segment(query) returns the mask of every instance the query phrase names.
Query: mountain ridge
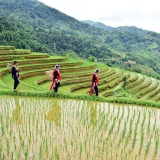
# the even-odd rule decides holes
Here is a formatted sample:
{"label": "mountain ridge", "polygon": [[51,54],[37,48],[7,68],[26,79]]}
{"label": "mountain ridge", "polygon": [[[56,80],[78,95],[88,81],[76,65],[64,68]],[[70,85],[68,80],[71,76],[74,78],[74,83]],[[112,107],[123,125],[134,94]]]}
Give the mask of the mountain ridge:
{"label": "mountain ridge", "polygon": [[105,24],[101,22],[95,22],[91,20],[83,20],[81,21],[95,27],[104,29],[110,31],[116,31],[125,32],[129,32],[141,34],[143,35],[148,33],[149,32],[153,32],[151,31],[142,29],[135,26],[126,26],[112,27]]}

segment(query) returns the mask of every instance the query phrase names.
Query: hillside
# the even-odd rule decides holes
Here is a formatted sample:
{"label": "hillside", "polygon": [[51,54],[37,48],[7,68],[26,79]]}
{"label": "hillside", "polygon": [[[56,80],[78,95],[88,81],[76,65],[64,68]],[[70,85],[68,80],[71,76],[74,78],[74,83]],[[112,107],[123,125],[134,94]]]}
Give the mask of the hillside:
{"label": "hillside", "polygon": [[[0,37],[0,45],[13,45],[18,48],[26,48],[35,51],[43,52],[47,52],[51,54],[55,54],[64,55],[68,50],[72,50],[78,56],[82,58],[87,58],[91,56],[97,58],[99,62],[101,58],[102,59],[109,59],[113,58],[113,61],[103,61],[107,64],[113,66],[117,66],[123,68],[127,68],[123,63],[129,61],[127,60],[135,61],[136,59],[136,63],[143,65],[152,69],[160,75],[159,65],[160,67],[160,35],[157,33],[146,31],[141,30],[134,27],[120,27],[116,29],[112,30],[112,27],[106,26],[109,28],[108,30],[104,29],[104,24],[98,23],[99,28],[97,28],[68,16],[53,8],[47,6],[35,0],[6,0],[0,0],[0,13],[1,19],[9,20],[10,25],[14,24],[15,30],[9,31],[6,27],[2,27]],[[114,61],[118,58],[122,59],[119,61]],[[141,54],[139,57],[139,52]]]}
{"label": "hillside", "polygon": [[13,92],[13,80],[11,77],[11,68],[6,68],[7,63],[11,64],[15,60],[19,61],[20,73],[20,79],[21,83],[18,87],[19,92],[24,93],[48,93],[52,81],[46,78],[45,71],[52,70],[55,64],[59,63],[61,66],[61,74],[62,78],[60,90],[60,93],[67,95],[80,96],[87,96],[90,88],[90,82],[91,76],[93,72],[98,67],[101,71],[99,75],[99,96],[107,98],[118,98],[119,100],[122,98],[128,98],[132,101],[140,99],[143,100],[157,101],[158,103],[160,100],[160,81],[154,78],[133,72],[118,69],[118,68],[109,67],[103,64],[92,62],[85,61],[78,59],[69,59],[63,56],[49,56],[48,54],[32,52],[29,50],[24,50],[16,49],[12,46],[0,46],[0,68],[0,91],[7,94]]}
{"label": "hillside", "polygon": [[0,17],[0,21],[1,21],[0,27],[1,31],[0,38],[1,45],[13,45],[18,48],[26,49],[30,49],[34,51],[41,52],[47,52],[51,54],[58,54],[62,55],[66,54],[66,51],[71,50],[75,52],[79,57],[84,58],[88,58],[89,56],[93,56],[99,58],[105,57],[107,58],[120,56],[120,54],[116,52],[114,52],[106,45],[99,42],[95,43],[94,39],[90,37],[85,36],[80,36],[78,35],[80,34],[67,31],[61,30],[63,31],[57,30],[50,30],[39,28],[35,28],[35,29],[30,26],[23,25],[22,23],[8,21],[8,20],[2,17]]}
{"label": "hillside", "polygon": [[2,17],[0,17],[0,44],[6,45],[10,45],[11,44],[18,48],[22,48],[24,49],[26,48],[31,49],[35,51],[51,52],[47,45],[41,43],[38,38],[33,35],[29,28],[24,27],[22,24],[18,23],[16,23],[9,21],[6,19]]}

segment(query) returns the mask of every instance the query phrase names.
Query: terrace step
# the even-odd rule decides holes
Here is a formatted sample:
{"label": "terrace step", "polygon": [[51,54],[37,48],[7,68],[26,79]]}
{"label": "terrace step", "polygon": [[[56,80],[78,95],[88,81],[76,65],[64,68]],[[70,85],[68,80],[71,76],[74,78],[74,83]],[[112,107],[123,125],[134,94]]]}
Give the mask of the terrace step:
{"label": "terrace step", "polygon": [[9,68],[4,68],[6,69],[2,69],[0,72],[0,78],[4,75],[10,72],[11,69]]}
{"label": "terrace step", "polygon": [[9,56],[10,57],[7,56],[3,57],[5,56],[0,56],[0,61],[6,61],[7,60],[8,61],[13,60],[13,57]]}
{"label": "terrace step", "polygon": [[145,99],[146,98],[146,94],[147,95],[156,89],[159,85],[159,81],[156,80],[152,78],[152,82],[151,86],[143,91],[139,94],[138,98],[142,98]]}
{"label": "terrace step", "polygon": [[139,77],[137,73],[132,73],[131,75],[130,73],[130,78],[128,80],[128,84],[126,85],[130,85],[130,83],[137,81]]}
{"label": "terrace step", "polygon": [[27,78],[21,81],[25,84],[28,84],[40,89],[45,90],[45,88],[40,87],[42,86],[37,85],[36,81],[38,80],[36,79],[41,79],[45,77],[46,76],[43,75],[39,76],[35,76]]}
{"label": "terrace step", "polygon": [[160,94],[160,84],[157,89],[150,94],[146,99],[149,99],[154,100],[155,97]]}
{"label": "terrace step", "polygon": [[[57,62],[61,62],[65,61],[64,57],[54,57],[52,58],[47,58],[41,59],[37,59],[23,60],[18,60],[19,66],[27,65],[28,63],[28,65],[31,64],[32,65],[37,64],[41,64],[45,63],[46,65],[46,63]],[[3,68],[1,67],[6,67],[8,63],[9,64],[13,64],[13,60],[11,61],[6,61],[0,62],[0,67]]]}
{"label": "terrace step", "polygon": [[[68,84],[68,81],[72,83],[70,84],[76,83],[80,81],[80,79],[73,79],[75,80],[70,80],[62,81],[62,85]],[[48,79],[44,78],[44,75],[43,78],[40,78],[42,79],[38,81],[38,84],[41,84],[45,82],[49,81],[51,80],[46,80]],[[30,79],[32,79],[32,77],[30,78],[31,77],[27,78],[26,78],[22,81],[25,82],[29,81],[30,83]],[[105,76],[104,72],[102,76],[101,74],[101,77],[105,77]],[[82,80],[87,81],[88,81],[88,78],[86,79],[86,78]],[[107,70],[107,69],[106,67],[103,71]],[[34,76],[35,79],[34,80],[38,79]],[[37,78],[42,77],[43,76],[41,76],[40,76]],[[63,79],[63,75],[62,73],[62,77]],[[77,75],[76,73],[75,77]],[[37,83],[37,81],[34,82]],[[73,74],[73,76],[72,79],[74,76]],[[89,75],[90,77],[90,74]],[[23,79],[23,78],[22,77],[22,79]],[[32,83],[33,85],[33,82]],[[51,82],[50,81],[50,83],[51,83]],[[36,85],[37,85],[37,84],[36,83]]]}
{"label": "terrace step", "polygon": [[[81,89],[87,88],[91,86],[90,81],[89,82],[84,84],[75,86],[71,88],[71,92],[74,92]],[[105,78],[107,77],[110,77],[110,75],[112,79],[115,75],[116,76],[115,72],[116,74],[116,71],[111,71],[113,70],[110,71],[106,73],[106,77],[103,78],[105,79],[101,79],[99,83],[99,85],[103,85],[102,84],[107,82],[109,80]]]}
{"label": "terrace step", "polygon": [[8,55],[6,56],[2,55],[4,56],[0,55],[0,60],[2,61],[6,61],[7,59],[7,61],[16,59],[17,60],[22,58],[29,59],[45,58],[49,58],[50,56],[48,54],[44,54],[40,55],[40,54],[35,55],[33,54],[34,55],[30,54],[31,55],[26,54],[28,55],[23,55],[23,57],[20,55]]}
{"label": "terrace step", "polygon": [[[63,86],[59,88],[63,88],[61,89],[68,87],[69,90],[70,86],[74,87],[73,86],[73,84],[70,85],[70,79],[71,80],[73,80],[74,77],[74,79],[80,77],[82,78],[88,76],[90,80],[91,76],[91,73],[97,68],[90,68],[92,69],[88,69],[87,71],[85,70],[76,72],[76,74],[72,72],[68,73],[69,72],[65,72],[61,74],[62,80],[62,83],[60,84],[63,84],[64,81],[63,80],[64,78],[66,82],[67,83],[68,80],[69,84],[66,84],[67,86],[64,87],[64,85],[62,85]],[[41,78],[43,79],[39,79],[35,82],[39,85],[45,88],[49,88],[50,84],[51,84],[51,80],[49,80],[46,78]],[[102,68],[103,66],[103,69],[101,69],[100,75],[103,74],[105,73],[103,72],[108,72],[108,67],[105,66],[101,64],[101,65],[99,64],[95,67]],[[67,79],[66,81],[66,77]],[[79,83],[78,81],[77,83]]]}
{"label": "terrace step", "polygon": [[[3,77],[2,76],[0,85],[5,88],[11,91],[13,91],[13,78],[12,80],[11,75],[7,75]],[[25,84],[22,82],[21,81],[18,87],[18,91],[22,91],[29,92],[27,91],[34,92],[43,91],[41,90],[36,88],[30,85],[26,84]]]}
{"label": "terrace step", "polygon": [[140,86],[137,87],[131,91],[134,95],[136,93],[137,95],[138,92],[142,92],[140,91],[145,88],[150,86],[152,82],[150,78],[149,80],[144,81],[144,83]]}
{"label": "terrace step", "polygon": [[[51,68],[52,70],[57,63],[46,63],[48,64],[42,63],[44,64],[38,64],[30,65],[22,66],[21,65],[20,70],[24,71],[31,70],[35,69],[33,70],[42,69],[46,69]],[[76,66],[83,65],[83,62],[77,62],[73,63],[72,61],[72,63],[68,62],[63,62],[65,63],[61,62],[59,63],[61,66],[61,70],[68,68],[66,67]],[[66,68],[63,68],[64,67]]]}
{"label": "terrace step", "polygon": [[27,59],[31,59],[44,58],[49,58],[50,57],[49,54],[43,54],[41,55],[28,55],[24,57]]}
{"label": "terrace step", "polygon": [[[73,77],[69,79],[62,82],[62,85],[66,85],[70,84],[81,83],[88,82],[89,81],[91,77],[91,73],[87,74],[79,75],[75,74],[77,75],[73,75]],[[103,73],[99,75],[99,78],[103,78],[101,79],[105,78],[107,73],[103,72]],[[62,77],[63,79],[63,74]],[[74,80],[73,78],[74,76]]]}
{"label": "terrace step", "polygon": [[[116,84],[116,85],[111,86],[113,87],[108,87],[111,85],[102,86],[101,84],[99,87],[99,96],[102,96],[107,97],[114,94],[113,93],[113,92],[122,87],[123,83],[121,82],[117,83]],[[89,90],[90,90],[90,86],[87,88],[86,88],[74,91],[73,93],[76,94],[88,94]],[[122,79],[122,78],[123,77],[119,78]]]}
{"label": "terrace step", "polygon": [[13,46],[0,46],[0,50],[15,50],[15,47]]}
{"label": "terrace step", "polygon": [[[102,95],[105,95],[105,93],[108,93],[108,90],[112,90],[112,88],[114,92],[116,88],[117,91],[117,86],[119,86],[118,89],[121,85],[122,88],[123,82],[122,84],[123,80],[123,72],[122,72],[120,77],[118,77],[106,85],[103,85],[99,87],[99,90]],[[131,74],[127,74],[125,75],[128,80],[130,76],[130,75]]]}
{"label": "terrace step", "polygon": [[159,94],[153,99],[156,101],[160,101],[160,94]]}
{"label": "terrace step", "polygon": [[[34,70],[38,70],[42,68],[44,69],[43,71],[47,70],[48,69],[53,69],[54,67],[57,63],[46,63],[48,64],[42,63],[44,64],[33,64],[32,66],[30,65],[24,65],[20,66],[20,70],[24,72],[21,72],[21,74],[26,73],[27,70],[27,73],[29,69],[29,71],[32,70],[32,72],[34,68]],[[66,68],[68,67],[81,65],[84,63],[80,61],[70,63],[68,60],[68,62],[64,63],[66,62],[62,62],[58,63],[60,64],[64,67]],[[5,68],[0,71],[0,75],[3,76],[1,75],[7,74],[11,72],[11,67],[7,68]]]}
{"label": "terrace step", "polygon": [[[111,88],[115,86],[116,84],[121,83],[119,82],[123,79],[122,78],[123,73],[117,73],[117,75],[115,70],[115,72],[111,71],[105,74],[107,75],[108,73],[108,76],[105,76],[104,77],[100,79],[99,86],[99,92],[106,90],[106,88],[109,88],[107,87]],[[76,93],[74,94],[78,93],[78,94],[83,92],[83,93],[85,92],[86,94],[91,86],[90,82],[88,82],[88,83],[80,85],[75,86],[71,88],[71,92]],[[109,82],[111,81],[114,80],[114,85],[110,83]]]}
{"label": "terrace step", "polygon": [[120,89],[122,87],[123,83],[122,82],[120,83],[113,88],[107,90],[99,94],[102,95],[103,97],[107,97],[112,96],[115,94],[113,93],[117,91],[116,90]]}
{"label": "terrace step", "polygon": [[[90,68],[92,69],[88,69],[86,72],[86,70],[82,72],[79,72],[73,75],[72,72],[69,74],[68,73],[62,74],[62,78],[77,78],[82,77],[80,78],[84,77],[89,76],[87,77],[91,76],[91,74],[95,68]],[[106,68],[101,69],[101,73],[103,74],[103,73],[108,71],[108,67],[104,67]]]}
{"label": "terrace step", "polygon": [[0,50],[0,55],[6,56],[11,55],[22,55],[29,54],[32,52],[29,50]]}
{"label": "terrace step", "polygon": [[[50,70],[53,69],[53,63],[51,67],[52,68],[48,68],[44,69],[46,68],[35,70],[33,70],[25,72],[20,73],[20,79],[22,80],[29,77],[36,76],[45,75],[44,71]],[[61,70],[62,73],[67,71],[69,70],[73,70],[71,71],[76,72],[83,69],[90,68],[95,68],[96,64],[91,63],[91,64],[89,63],[88,67],[87,65],[85,66],[82,65],[82,66],[75,68],[77,67],[69,67],[71,66],[63,68]],[[2,71],[0,72],[2,77],[2,75],[4,76],[5,74],[9,74],[11,77],[10,72],[11,70],[9,69],[5,69],[7,70],[3,71],[3,74]]]}
{"label": "terrace step", "polygon": [[[130,83],[127,85],[127,89],[133,89],[135,86],[142,84],[144,81],[146,79],[143,76],[138,74],[137,76],[138,76],[138,79],[137,80],[135,80],[137,77],[135,78],[134,81],[130,81]],[[132,79],[133,80],[133,79]]]}
{"label": "terrace step", "polygon": [[[78,84],[78,83],[82,84],[83,83],[84,85],[84,82],[88,82],[89,79],[90,81],[91,76],[91,72],[92,72],[94,68],[92,68],[92,70],[87,74],[86,75],[86,70],[82,72],[81,71],[79,75],[79,72],[76,72],[76,75],[74,72],[70,72],[73,74],[69,75],[64,73],[66,72],[62,73],[62,80],[61,84],[63,87],[63,85]],[[51,82],[51,80],[47,80],[46,78],[44,79],[38,80],[38,81],[37,83],[41,85],[49,86]],[[105,77],[105,72],[109,71],[108,70],[107,66],[106,68],[102,69],[101,72],[100,76],[103,77]],[[63,81],[63,78],[66,78],[64,79],[68,78],[68,79]],[[82,78],[77,78],[77,77],[81,77]],[[85,77],[87,76],[88,78]],[[43,84],[46,83],[48,84]],[[74,81],[73,79],[74,77]]]}

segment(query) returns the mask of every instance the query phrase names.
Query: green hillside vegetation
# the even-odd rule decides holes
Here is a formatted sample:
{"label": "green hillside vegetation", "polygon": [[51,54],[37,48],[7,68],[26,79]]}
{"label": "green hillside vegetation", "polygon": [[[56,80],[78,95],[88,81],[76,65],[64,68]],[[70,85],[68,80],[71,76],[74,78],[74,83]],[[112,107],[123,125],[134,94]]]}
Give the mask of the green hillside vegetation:
{"label": "green hillside vegetation", "polygon": [[57,54],[62,55],[66,54],[66,51],[70,51],[70,50],[76,53],[78,57],[84,58],[88,58],[89,56],[93,56],[98,58],[107,57],[105,58],[113,57],[117,57],[121,54],[118,55],[111,51],[111,49],[105,45],[102,45],[99,43],[96,44],[94,40],[85,36],[80,36],[76,33],[67,33],[67,31],[61,31],[53,30],[47,31],[43,29],[39,28],[32,30],[34,28],[26,28],[24,25],[20,24],[13,23],[4,18],[0,17],[1,24],[0,25],[1,32],[0,34],[1,40],[1,44],[4,45],[9,45],[11,44],[18,48],[26,49],[32,49],[33,51],[42,52],[47,52],[51,54]]}
{"label": "green hillside vegetation", "polygon": [[147,67],[144,65],[143,65],[137,64],[139,65],[134,65],[130,68],[132,72],[133,71],[141,73],[145,73],[149,75],[149,76],[154,75],[156,75],[158,78],[159,74],[155,72],[152,68]]}
{"label": "green hillside vegetation", "polygon": [[60,90],[59,89],[60,94],[78,96],[78,97],[85,96],[90,97],[88,94],[91,84],[91,76],[95,69],[99,68],[101,71],[99,75],[100,82],[99,83],[99,89],[100,97],[105,98],[115,98],[118,100],[125,98],[129,99],[131,102],[137,99],[145,100],[149,100],[152,102],[160,102],[160,81],[154,78],[149,77],[138,73],[121,70],[117,68],[109,67],[104,64],[100,63],[86,61],[79,59],[69,59],[65,56],[49,56],[48,54],[40,53],[35,53],[28,50],[17,50],[12,46],[0,46],[0,59],[3,59],[0,63],[0,87],[1,93],[8,94],[13,93],[13,80],[11,77],[11,68],[6,67],[8,63],[13,63],[14,59],[19,62],[20,72],[20,80],[21,82],[18,88],[19,93],[44,93],[54,92],[49,90],[51,84],[51,80],[48,80],[45,74],[45,71],[53,69],[55,64],[59,63],[61,66],[61,70],[62,78]]}
{"label": "green hillside vegetation", "polygon": [[[119,38],[122,43],[124,42],[125,47],[126,49],[125,53],[123,52],[125,56],[122,60],[123,62],[129,60],[135,61],[137,63],[144,66],[144,68],[139,68],[143,73],[154,76],[159,79],[160,69],[160,53],[159,55],[160,48],[159,37],[160,39],[160,34],[153,32],[137,28],[138,27],[132,26],[128,27],[130,26],[119,27],[115,28],[107,26],[104,23],[89,21],[82,21],[88,24],[97,28],[102,28],[108,31],[110,31],[114,34],[107,36],[106,41],[107,44],[112,48],[117,48],[115,49],[121,51],[121,49],[116,47],[112,42],[116,43],[115,44],[119,45]],[[111,64],[110,62],[107,64],[113,65],[120,66],[123,68],[131,70],[132,68],[124,66],[123,67],[123,63],[120,64],[114,61]],[[145,68],[149,68],[146,71]],[[115,35],[114,38],[112,35]],[[141,44],[142,45],[144,46],[142,48]],[[133,49],[130,48],[133,47]]]}
{"label": "green hillside vegetation", "polygon": [[[136,61],[137,63],[153,69],[156,73],[160,74],[159,66],[160,60],[160,34],[154,32],[141,30],[135,27],[119,27],[115,29],[111,27],[105,28],[104,24],[98,23],[97,27],[92,26],[83,22],[81,22],[71,17],[66,15],[55,9],[47,6],[35,0],[34,1],[30,0],[0,0],[0,22],[0,45],[13,45],[17,48],[27,49],[31,49],[33,51],[50,53],[52,55],[58,54],[59,55],[65,55],[66,51],[70,50],[77,54],[77,56],[85,59],[91,56],[95,57],[100,63],[100,59],[121,58],[121,60],[117,61],[103,61],[108,65],[116,67],[127,68],[124,64],[124,62],[129,60]],[[157,76],[157,74],[152,74],[152,76]],[[141,54],[139,57],[139,52]]]}

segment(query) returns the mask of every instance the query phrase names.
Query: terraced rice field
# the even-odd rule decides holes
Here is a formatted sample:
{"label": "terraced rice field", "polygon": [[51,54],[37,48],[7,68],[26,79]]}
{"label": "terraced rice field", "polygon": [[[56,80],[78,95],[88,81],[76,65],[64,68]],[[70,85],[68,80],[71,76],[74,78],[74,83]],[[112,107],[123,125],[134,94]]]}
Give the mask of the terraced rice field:
{"label": "terraced rice field", "polygon": [[55,64],[59,63],[61,66],[61,72],[62,78],[61,85],[59,91],[61,93],[78,95],[87,95],[91,85],[91,76],[95,69],[99,68],[101,71],[99,75],[100,82],[99,83],[99,97],[117,97],[121,98],[117,93],[119,89],[121,89],[124,84],[123,77],[126,76],[127,80],[127,85],[126,87],[130,95],[132,95],[138,99],[155,101],[160,102],[160,81],[156,79],[139,74],[125,71],[115,68],[111,68],[103,64],[85,61],[78,59],[69,59],[66,57],[54,56],[50,56],[45,53],[33,53],[28,50],[17,50],[12,46],[1,46],[0,49],[0,91],[12,91],[13,85],[13,81],[11,77],[11,68],[7,68],[7,63],[11,63],[15,60],[19,61],[20,75],[20,79],[21,83],[18,87],[18,92],[49,92],[51,81],[46,78],[45,71],[53,69]]}
{"label": "terraced rice field", "polygon": [[92,102],[88,101],[82,101],[58,99],[47,99],[11,97],[5,97],[0,97],[0,105],[1,103],[0,111],[1,115],[0,118],[1,124],[0,137],[0,159],[3,160],[11,159],[22,160],[24,159],[29,160],[47,159],[62,160],[76,160],[83,159],[90,160],[94,159],[99,160],[158,160],[160,159],[160,110],[155,108],[132,106],[134,105],[127,105]]}

